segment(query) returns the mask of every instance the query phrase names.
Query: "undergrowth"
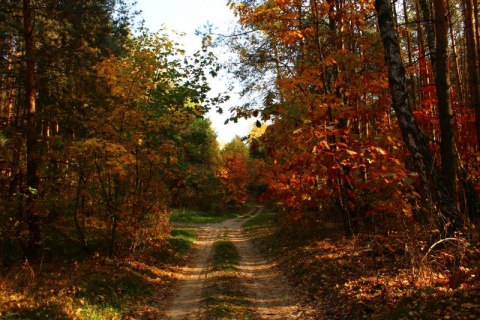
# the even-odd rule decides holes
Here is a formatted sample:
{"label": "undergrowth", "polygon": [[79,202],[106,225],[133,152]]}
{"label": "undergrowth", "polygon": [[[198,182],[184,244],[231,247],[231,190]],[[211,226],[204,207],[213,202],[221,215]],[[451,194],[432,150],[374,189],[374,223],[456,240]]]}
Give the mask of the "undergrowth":
{"label": "undergrowth", "polygon": [[249,221],[243,228],[268,259],[274,260],[287,276],[294,288],[301,288],[302,294],[306,294],[311,304],[318,312],[319,318],[328,319],[480,319],[480,284],[478,280],[479,257],[477,248],[465,239],[456,238],[446,239],[437,243],[429,240],[430,234],[419,226],[412,223],[404,223],[409,229],[390,231],[388,233],[362,234],[346,240],[340,229],[327,224],[314,226],[317,230],[308,235],[283,224],[273,211],[265,210],[261,215]]}
{"label": "undergrowth", "polygon": [[67,259],[58,259],[34,265],[26,261],[12,265],[2,272],[0,280],[0,319],[154,319],[161,318],[165,311],[159,307],[157,302],[164,300],[171,296],[172,284],[176,279],[171,271],[178,265],[186,263],[191,246],[196,237],[194,228],[173,228],[166,242],[160,246],[151,244],[140,255],[119,259],[112,259],[96,254],[88,258],[82,256],[82,260],[75,261],[70,255]]}

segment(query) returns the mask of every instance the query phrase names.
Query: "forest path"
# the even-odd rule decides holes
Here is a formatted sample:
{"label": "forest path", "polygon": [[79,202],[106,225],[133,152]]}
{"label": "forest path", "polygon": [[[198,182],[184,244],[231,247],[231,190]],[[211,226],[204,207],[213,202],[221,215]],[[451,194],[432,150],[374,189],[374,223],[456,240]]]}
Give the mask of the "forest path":
{"label": "forest path", "polygon": [[166,318],[171,320],[202,319],[200,313],[204,303],[202,294],[205,282],[209,276],[213,252],[213,243],[221,236],[227,235],[237,248],[241,257],[238,272],[248,291],[250,300],[253,306],[252,310],[255,315],[252,319],[305,319],[305,309],[301,307],[299,302],[285,279],[273,265],[262,258],[243,232],[242,225],[250,219],[261,213],[263,208],[259,207],[253,210],[248,218],[240,217],[216,224],[205,225],[200,228],[197,240],[194,245],[196,248],[196,252],[190,263],[181,270],[179,287],[174,291],[178,293],[167,312]]}

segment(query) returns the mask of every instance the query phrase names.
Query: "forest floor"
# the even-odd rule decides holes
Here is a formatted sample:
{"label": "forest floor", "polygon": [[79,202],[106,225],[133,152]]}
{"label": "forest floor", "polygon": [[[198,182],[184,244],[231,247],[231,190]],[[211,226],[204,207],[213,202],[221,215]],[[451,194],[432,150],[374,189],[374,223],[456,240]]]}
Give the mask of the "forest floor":
{"label": "forest floor", "polygon": [[[258,207],[233,218],[210,220],[193,223],[175,222],[167,246],[145,250],[140,256],[116,260],[95,256],[79,261],[72,252],[63,258],[38,265],[20,263],[1,273],[0,282],[0,319],[123,319],[127,320],[142,319],[360,319],[480,319],[480,244],[477,238],[450,238],[429,242],[425,240],[426,230],[404,232],[376,233],[372,235],[360,234],[350,239],[344,238],[340,225],[328,223],[328,218],[317,223],[318,230],[309,230],[307,225],[282,225],[280,213]],[[408,228],[414,224],[404,223]]]}
{"label": "forest floor", "polygon": [[[344,237],[341,226],[330,222],[327,216],[317,223],[314,230],[309,230],[309,225],[293,225],[280,226],[281,215],[272,211],[268,211],[255,221],[248,222],[245,227],[246,233],[255,246],[260,249],[267,261],[273,261],[287,279],[291,287],[297,288],[306,304],[314,310],[315,317],[308,319],[480,319],[480,255],[478,238],[457,237],[428,240],[429,230],[406,220],[402,227],[410,230],[398,230],[390,229],[389,233],[360,234],[349,239]],[[391,225],[387,219],[378,223],[382,229],[388,230]]]}
{"label": "forest floor", "polygon": [[[461,238],[449,238],[428,243],[423,240],[427,230],[418,231],[416,238],[410,233],[393,232],[387,236],[379,234],[372,236],[362,234],[346,240],[339,225],[331,227],[328,223],[312,234],[298,226],[292,229],[280,227],[277,213],[270,211],[260,215],[260,208],[252,215],[202,227],[197,245],[196,258],[180,271],[179,289],[166,315],[170,319],[480,319],[480,292],[478,247],[473,240],[469,242]],[[215,240],[223,237],[230,238],[237,248],[240,258],[239,266],[235,270],[237,280],[224,282],[212,266]],[[218,286],[237,286],[237,290],[222,290],[232,297],[220,299],[224,309],[219,313],[212,313],[208,301],[212,282]],[[244,308],[233,308],[240,304],[233,302],[233,296],[244,302]]]}

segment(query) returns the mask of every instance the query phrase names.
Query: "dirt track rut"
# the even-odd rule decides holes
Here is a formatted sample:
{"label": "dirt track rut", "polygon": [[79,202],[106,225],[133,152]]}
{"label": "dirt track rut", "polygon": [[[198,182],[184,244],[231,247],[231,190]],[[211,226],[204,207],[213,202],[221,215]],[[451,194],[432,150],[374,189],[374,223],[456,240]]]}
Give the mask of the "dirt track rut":
{"label": "dirt track rut", "polygon": [[253,305],[254,319],[308,319],[308,312],[301,305],[286,281],[280,274],[274,265],[263,259],[242,231],[242,225],[251,218],[259,214],[263,208],[259,208],[253,210],[250,217],[246,219],[241,217],[226,221],[222,223],[202,226],[198,233],[198,237],[195,243],[196,252],[190,263],[181,270],[179,287],[175,290],[178,294],[174,299],[167,312],[167,319],[173,320],[196,319],[203,319],[200,314],[203,304],[202,294],[205,282],[208,277],[213,253],[213,244],[220,236],[227,235],[235,245],[240,253],[241,258],[238,271],[248,290],[251,301]]}

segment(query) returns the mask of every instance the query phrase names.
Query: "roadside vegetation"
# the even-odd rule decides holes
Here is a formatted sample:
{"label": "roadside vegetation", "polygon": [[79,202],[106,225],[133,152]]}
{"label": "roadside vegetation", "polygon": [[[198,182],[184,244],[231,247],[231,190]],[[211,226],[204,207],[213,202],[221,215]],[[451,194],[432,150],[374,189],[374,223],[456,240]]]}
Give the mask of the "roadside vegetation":
{"label": "roadside vegetation", "polygon": [[181,208],[183,209],[173,209],[171,213],[170,221],[176,223],[190,223],[194,224],[213,223],[219,223],[229,219],[232,219],[238,216],[238,214],[233,212],[225,214],[207,214],[201,211],[187,209]]}
{"label": "roadside vegetation", "polygon": [[425,235],[425,231],[417,230],[417,238],[407,238],[398,233],[389,237],[360,235],[350,239],[344,238],[342,226],[330,222],[334,217],[323,216],[325,223],[319,223],[313,232],[292,232],[288,225],[282,223],[282,215],[266,209],[262,214],[248,221],[243,228],[268,259],[275,261],[284,274],[288,277],[293,287],[302,289],[302,294],[307,294],[311,304],[323,313],[324,319],[478,319],[480,315],[480,285],[476,271],[469,272],[465,270],[478,270],[475,264],[478,259],[478,252],[468,244],[454,238],[438,243],[425,243],[422,239]]}
{"label": "roadside vegetation", "polygon": [[[52,244],[56,249],[74,253],[43,261],[40,265],[31,264],[27,261],[13,265],[9,269],[3,270],[0,280],[0,318],[5,319],[136,319],[156,319],[165,311],[159,303],[172,297],[172,285],[176,280],[174,270],[187,262],[192,244],[196,238],[195,228],[173,227],[169,236],[161,241],[152,241],[135,255],[119,259],[112,259],[98,253],[78,255],[75,245],[58,237]],[[201,217],[202,213],[196,212],[197,217]]]}

